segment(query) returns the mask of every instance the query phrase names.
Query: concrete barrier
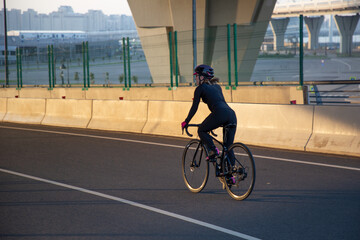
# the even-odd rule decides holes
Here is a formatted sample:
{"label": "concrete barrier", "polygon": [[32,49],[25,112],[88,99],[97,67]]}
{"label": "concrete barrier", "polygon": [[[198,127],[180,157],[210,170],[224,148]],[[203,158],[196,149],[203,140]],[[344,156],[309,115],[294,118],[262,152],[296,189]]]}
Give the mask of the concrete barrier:
{"label": "concrete barrier", "polygon": [[85,91],[86,95],[86,99],[101,100],[118,100],[121,98],[124,100],[129,100],[129,91],[127,90],[123,90],[123,88],[89,88],[89,89]]}
{"label": "concrete barrier", "polygon": [[11,98],[7,98],[7,111],[5,116],[3,120],[5,122],[12,122],[32,124],[40,124],[44,117],[45,113],[46,99],[31,99]]}
{"label": "concrete barrier", "polygon": [[92,118],[87,128],[96,129],[109,130],[131,132],[141,133],[147,119],[147,113],[148,101],[132,101],[98,100],[93,100],[93,113]]}
{"label": "concrete barrier", "polygon": [[55,88],[48,92],[50,92],[51,98],[60,99],[64,99],[62,98],[69,99],[85,99],[86,97],[86,91],[82,90],[82,88]]}
{"label": "concrete barrier", "polygon": [[[181,122],[185,120],[190,109],[192,103],[190,102],[159,101],[149,101],[148,114],[148,119],[146,123],[142,132],[144,133],[162,135],[182,137],[188,137],[185,133],[182,136],[181,126]],[[201,103],[198,110],[191,123],[201,123],[210,112],[205,104]],[[197,136],[197,132],[193,129],[189,129],[193,134],[195,138]]]}
{"label": "concrete barrier", "polygon": [[148,87],[144,88],[130,88],[128,92],[130,92],[129,93],[126,100],[157,100],[161,101],[162,100],[166,100],[170,101],[173,100],[173,96],[172,91],[168,89],[170,88],[164,87]]}
{"label": "concrete barrier", "polygon": [[46,112],[45,116],[41,124],[46,125],[60,126],[71,127],[86,128],[91,119],[92,113],[92,100],[80,100],[70,99],[66,100],[60,99],[46,99],[47,103]]}
{"label": "concrete barrier", "polygon": [[5,118],[7,107],[7,98],[0,98],[0,121],[3,121],[4,116]]}
{"label": "concrete barrier", "polygon": [[[251,104],[235,103],[228,103],[237,113],[238,125],[235,140],[251,145],[316,152],[337,154],[353,156],[360,156],[360,112],[358,106],[325,106],[291,105]],[[134,132],[181,137],[188,137],[181,134],[180,123],[186,118],[192,102],[168,101],[136,101],[102,100],[48,99],[16,98],[0,98],[0,121],[72,127]],[[190,123],[201,123],[210,112],[205,104],[201,102],[198,111]],[[196,129],[189,130],[197,137]],[[215,132],[222,138],[220,129]]]}
{"label": "concrete barrier", "polygon": [[46,88],[21,88],[21,90],[19,90],[19,97],[22,98],[42,98],[46,99],[51,97],[51,91],[50,91]]}
{"label": "concrete barrier", "polygon": [[19,90],[18,90],[15,88],[0,88],[0,98],[14,98],[19,96]]}
{"label": "concrete barrier", "polygon": [[231,102],[250,103],[256,103],[279,104],[290,104],[290,101],[296,101],[296,104],[304,104],[304,97],[303,90],[299,89],[295,86],[265,86],[267,87],[261,86],[241,86],[232,90],[232,98]]}
{"label": "concrete barrier", "polygon": [[305,105],[281,105],[259,104],[242,104],[230,103],[229,105],[233,108],[237,115],[238,124],[237,127],[237,132],[235,137],[235,141],[243,142],[247,144],[278,148],[298,150],[304,151],[304,148],[312,132],[312,126],[313,106]]}
{"label": "concrete barrier", "polygon": [[176,87],[178,88],[173,88],[173,100],[176,101],[184,101],[191,102],[194,100],[192,100],[194,96],[194,92],[196,87]]}
{"label": "concrete barrier", "polygon": [[[192,102],[194,100],[192,100],[194,96],[194,92],[196,88],[195,86],[193,87],[178,87],[173,89],[173,100],[176,101],[188,101]],[[231,88],[229,87],[221,86],[224,97],[227,102],[231,102],[232,97],[231,94]]]}
{"label": "concrete barrier", "polygon": [[326,153],[331,153],[356,156],[360,156],[360,114],[359,107],[355,106],[315,106],[314,117],[314,124],[313,133],[306,147],[306,151]]}

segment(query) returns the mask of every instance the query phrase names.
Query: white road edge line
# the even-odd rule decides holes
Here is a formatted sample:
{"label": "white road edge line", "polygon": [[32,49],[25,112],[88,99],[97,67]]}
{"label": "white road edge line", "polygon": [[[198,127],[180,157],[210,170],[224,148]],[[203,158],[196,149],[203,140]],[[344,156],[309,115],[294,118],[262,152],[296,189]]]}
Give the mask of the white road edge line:
{"label": "white road edge line", "polygon": [[287,159],[274,157],[270,157],[257,155],[254,155],[254,157],[266,159],[268,159],[280,161],[296,163],[303,164],[313,165],[320,166],[335,168],[344,169],[349,170],[360,171],[360,168],[348,167],[344,166],[334,165],[318,163],[310,162],[306,162],[298,160]]}
{"label": "white road edge line", "polygon": [[[145,141],[135,140],[119,138],[107,137],[94,135],[82,134],[63,132],[44,130],[25,128],[16,127],[0,126],[0,128],[12,129],[29,131],[40,132],[58,134],[76,136],[103,139],[118,141],[131,142],[145,144],[161,146],[168,147],[179,148],[183,149],[185,147],[183,146],[175,145],[159,143],[149,142]],[[349,170],[360,171],[360,168],[357,168],[337,165],[323,164],[321,163],[309,162],[298,160],[289,159],[273,157],[257,155],[254,155],[255,158],[260,158],[273,160],[280,161],[296,163],[303,164],[313,165],[318,166],[335,168]]]}
{"label": "white road edge line", "polygon": [[0,168],[0,172],[6,173],[38,181],[70,189],[108,199],[126,204],[164,215],[184,221],[218,231],[227,234],[244,239],[249,240],[259,240],[259,239],[248,235],[231,230],[218,226],[198,220],[188,217],[167,211],[152,207],[132,201],[102,193],[70,185],[58,182],[37,177],[17,172]]}

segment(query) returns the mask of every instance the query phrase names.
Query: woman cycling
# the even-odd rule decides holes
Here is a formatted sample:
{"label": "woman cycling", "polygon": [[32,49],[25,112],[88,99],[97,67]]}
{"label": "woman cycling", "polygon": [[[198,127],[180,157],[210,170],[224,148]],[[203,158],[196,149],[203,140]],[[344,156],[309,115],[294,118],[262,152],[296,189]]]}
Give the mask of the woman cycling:
{"label": "woman cycling", "polygon": [[[232,124],[236,125],[237,121],[235,112],[229,107],[224,98],[221,88],[217,83],[219,79],[214,77],[214,72],[213,68],[207,65],[200,65],[195,68],[196,81],[197,87],[194,93],[193,103],[188,115],[184,122],[181,125],[183,129],[188,125],[198,108],[200,99],[207,104],[209,109],[211,112],[209,116],[202,122],[198,129],[198,134],[201,140],[203,141],[208,153],[208,161],[214,162],[219,153],[212,139],[209,134],[210,131],[227,124]],[[227,139],[224,139],[224,145],[228,148],[233,143],[236,130],[236,127],[229,128],[227,135]],[[234,156],[231,156],[230,159],[233,165],[234,163]]]}

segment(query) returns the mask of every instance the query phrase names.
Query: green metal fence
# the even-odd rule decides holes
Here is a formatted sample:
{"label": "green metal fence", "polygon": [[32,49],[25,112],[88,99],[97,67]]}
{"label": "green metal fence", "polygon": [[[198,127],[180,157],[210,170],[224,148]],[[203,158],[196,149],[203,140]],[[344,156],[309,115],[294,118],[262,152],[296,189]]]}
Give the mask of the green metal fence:
{"label": "green metal fence", "polygon": [[[116,86],[126,88],[141,86],[157,83],[171,87],[193,84],[193,72],[192,31],[175,31],[171,28],[165,28],[161,34],[141,38],[141,43],[138,38],[133,39],[125,38],[100,42],[90,39],[86,42],[68,43],[56,42],[51,45],[27,46],[23,44],[17,47],[16,54],[16,61],[10,61],[9,70],[9,84],[18,88],[28,85],[33,86],[43,85],[49,88],[75,86],[85,88],[104,86]],[[302,17],[290,20],[296,24],[289,24],[284,35],[284,44],[281,48],[275,49],[275,37],[268,22],[241,25],[231,23],[225,26],[211,27],[197,30],[197,58],[198,64],[202,63],[212,65],[215,69],[215,74],[224,85],[238,86],[245,83],[250,84],[254,82],[291,82],[303,85],[304,81],[360,79],[358,68],[360,64],[360,26],[353,37],[352,56],[344,56],[339,52],[340,38],[335,31],[333,38],[338,40],[331,44],[319,40],[319,47],[315,49],[308,49],[309,39]],[[0,67],[0,84],[5,86],[5,67]],[[320,31],[320,39],[324,37]]]}

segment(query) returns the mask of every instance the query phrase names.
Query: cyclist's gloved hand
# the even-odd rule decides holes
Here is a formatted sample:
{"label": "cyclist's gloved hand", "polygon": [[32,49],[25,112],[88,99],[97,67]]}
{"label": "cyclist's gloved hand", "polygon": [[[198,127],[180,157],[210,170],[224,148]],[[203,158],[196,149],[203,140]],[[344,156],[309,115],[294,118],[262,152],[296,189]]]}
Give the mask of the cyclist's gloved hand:
{"label": "cyclist's gloved hand", "polygon": [[185,121],[183,121],[181,124],[182,129],[183,129],[189,124]]}

